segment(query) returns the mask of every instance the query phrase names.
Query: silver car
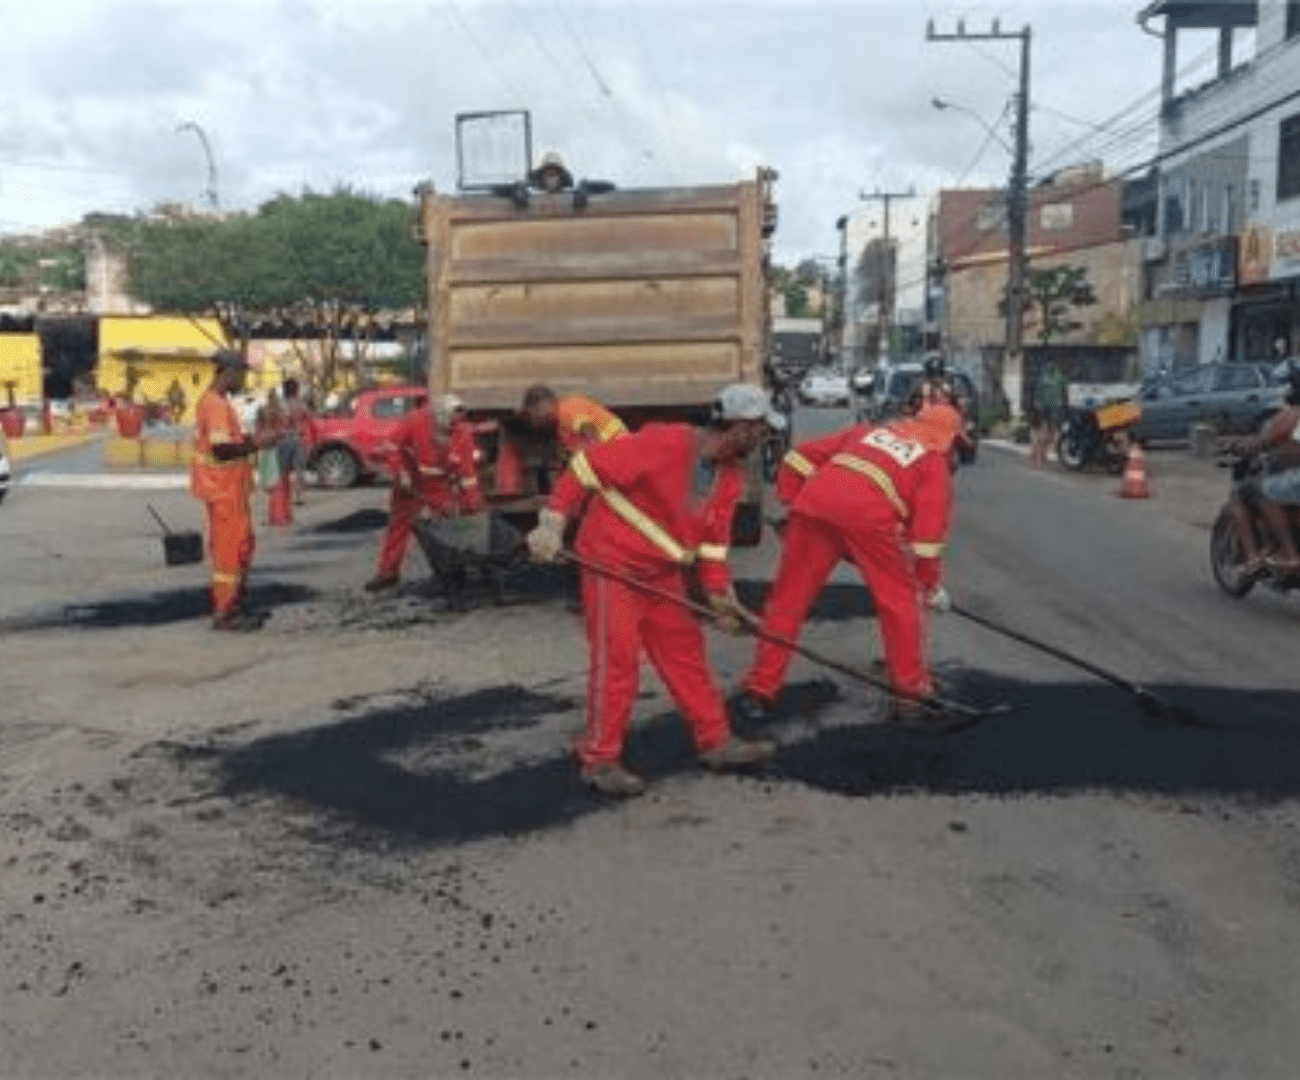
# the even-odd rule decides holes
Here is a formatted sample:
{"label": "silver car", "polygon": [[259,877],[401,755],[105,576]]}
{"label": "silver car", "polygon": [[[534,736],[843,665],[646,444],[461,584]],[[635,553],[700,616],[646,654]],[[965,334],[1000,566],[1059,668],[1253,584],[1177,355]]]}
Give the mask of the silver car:
{"label": "silver car", "polygon": [[1257,432],[1282,405],[1286,387],[1274,374],[1274,365],[1236,362],[1207,364],[1158,377],[1144,384],[1138,395],[1143,414],[1132,432],[1137,438],[1145,440],[1188,439],[1193,424],[1210,424],[1220,434],[1245,434]]}

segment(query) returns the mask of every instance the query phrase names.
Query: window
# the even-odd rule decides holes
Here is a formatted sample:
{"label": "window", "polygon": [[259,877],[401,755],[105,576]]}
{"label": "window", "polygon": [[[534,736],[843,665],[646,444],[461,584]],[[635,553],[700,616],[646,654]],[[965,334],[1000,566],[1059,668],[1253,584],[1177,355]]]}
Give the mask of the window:
{"label": "window", "polygon": [[1043,205],[1040,210],[1040,225],[1044,230],[1053,231],[1064,231],[1072,228],[1074,220],[1073,203],[1053,203]]}
{"label": "window", "polygon": [[1007,204],[1001,201],[982,204],[978,209],[976,216],[976,228],[986,232],[1001,230],[1007,228]]}
{"label": "window", "polygon": [[1172,381],[1171,388],[1175,395],[1192,395],[1209,391],[1213,382],[1214,372],[1212,367],[1206,366],[1180,376]]}
{"label": "window", "polygon": [[373,403],[371,411],[374,417],[380,419],[391,419],[396,418],[417,407],[422,403],[420,398],[409,396],[393,396],[378,399]]}
{"label": "window", "polygon": [[1300,195],[1300,113],[1282,121],[1279,128],[1278,172],[1277,182],[1277,198],[1281,200]]}
{"label": "window", "polygon": [[1285,35],[1287,40],[1300,35],[1300,0],[1287,0],[1286,13]]}
{"label": "window", "polygon": [[1219,369],[1215,384],[1215,389],[1221,391],[1240,391],[1257,389],[1259,384],[1259,375],[1254,368],[1244,364],[1224,364]]}

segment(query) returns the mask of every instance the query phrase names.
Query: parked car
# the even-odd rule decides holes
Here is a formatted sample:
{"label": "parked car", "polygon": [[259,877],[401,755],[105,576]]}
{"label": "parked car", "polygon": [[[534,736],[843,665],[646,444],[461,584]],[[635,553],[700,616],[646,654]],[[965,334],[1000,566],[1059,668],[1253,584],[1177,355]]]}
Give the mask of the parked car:
{"label": "parked car", "polygon": [[[860,420],[889,421],[904,413],[924,381],[924,370],[921,364],[907,363],[876,369],[865,401],[859,411]],[[959,451],[962,464],[971,464],[976,460],[979,440],[978,424],[979,410],[978,394],[971,378],[961,371],[950,371],[947,376],[962,413],[965,424],[965,446]]]}
{"label": "parked car", "polygon": [[2,502],[8,490],[11,478],[7,439],[3,431],[0,431],[0,502]]}
{"label": "parked car", "polygon": [[852,393],[847,376],[838,373],[822,371],[808,374],[799,386],[798,394],[803,403],[811,405],[847,405],[851,403]]}
{"label": "parked car", "polygon": [[427,402],[428,392],[424,387],[402,386],[360,392],[336,409],[316,417],[312,444],[308,451],[308,469],[316,473],[319,482],[325,487],[342,488],[353,486],[363,478],[382,471],[382,462],[376,459],[377,446],[391,437],[407,414]]}
{"label": "parked car", "polygon": [[878,369],[862,367],[855,370],[850,377],[850,384],[853,391],[858,394],[869,394],[874,385]]}
{"label": "parked car", "polygon": [[1146,382],[1137,395],[1143,413],[1131,433],[1140,440],[1169,440],[1189,438],[1191,426],[1198,423],[1211,424],[1220,435],[1256,433],[1282,405],[1286,389],[1285,383],[1276,377],[1274,364],[1227,362],[1206,364],[1182,371],[1169,373]]}

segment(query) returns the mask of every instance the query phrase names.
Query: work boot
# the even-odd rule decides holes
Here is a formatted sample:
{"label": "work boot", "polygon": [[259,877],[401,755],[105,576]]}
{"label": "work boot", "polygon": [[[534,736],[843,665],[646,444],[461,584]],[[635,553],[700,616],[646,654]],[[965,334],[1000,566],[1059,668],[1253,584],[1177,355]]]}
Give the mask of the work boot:
{"label": "work boot", "polygon": [[400,579],[394,575],[378,575],[365,583],[364,588],[366,592],[374,594],[396,588],[399,584]]}
{"label": "work boot", "polygon": [[776,718],[776,711],[772,702],[762,698],[748,690],[743,690],[730,701],[730,711],[736,726],[742,730],[749,731],[771,724]]}
{"label": "work boot", "polygon": [[240,611],[236,610],[215,615],[212,620],[212,628],[217,631],[230,632],[249,632],[262,630],[264,620],[249,615]]}
{"label": "work boot", "polygon": [[599,763],[581,768],[581,775],[584,782],[599,794],[613,798],[631,798],[641,795],[645,788],[644,782],[636,775],[623,767],[618,761]]}
{"label": "work boot", "polygon": [[888,716],[890,722],[900,727],[921,732],[941,732],[951,725],[953,719],[932,695],[919,698],[895,697],[891,699]]}
{"label": "work boot", "polygon": [[741,770],[767,763],[775,754],[777,745],[772,741],[763,739],[745,739],[732,734],[725,742],[710,750],[701,752],[699,756],[701,763],[714,771]]}

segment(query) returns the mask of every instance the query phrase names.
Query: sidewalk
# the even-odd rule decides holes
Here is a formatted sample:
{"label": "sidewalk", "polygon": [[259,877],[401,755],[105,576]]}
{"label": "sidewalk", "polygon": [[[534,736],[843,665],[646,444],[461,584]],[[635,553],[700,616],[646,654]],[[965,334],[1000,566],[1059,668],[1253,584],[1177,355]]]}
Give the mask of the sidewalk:
{"label": "sidewalk", "polygon": [[15,464],[36,459],[51,454],[85,445],[100,436],[98,432],[70,432],[50,435],[41,434],[26,435],[8,440],[8,451],[11,462]]}
{"label": "sidewalk", "polygon": [[[1148,485],[1152,493],[1150,502],[1174,519],[1195,528],[1209,530],[1228,495],[1230,480],[1230,470],[1217,466],[1217,457],[1195,458],[1187,448],[1147,450],[1144,455]],[[1025,459],[1024,468],[1034,474],[1053,477],[1069,483],[1091,487],[1100,495],[1117,498],[1122,478],[1102,471],[1076,471],[1064,469],[1052,454],[1047,468],[1036,469],[1028,464],[1029,446],[999,439],[983,439],[980,448],[1001,451]]]}

